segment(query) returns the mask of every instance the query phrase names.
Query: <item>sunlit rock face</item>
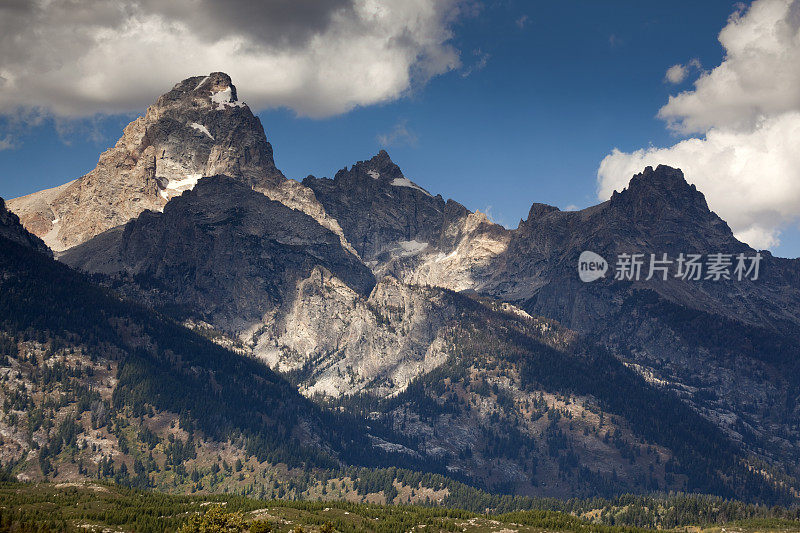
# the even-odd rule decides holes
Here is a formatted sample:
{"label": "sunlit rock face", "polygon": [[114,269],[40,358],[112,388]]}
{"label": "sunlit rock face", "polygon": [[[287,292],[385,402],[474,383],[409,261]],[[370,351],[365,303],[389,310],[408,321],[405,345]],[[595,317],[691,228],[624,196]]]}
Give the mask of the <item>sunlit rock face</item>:
{"label": "sunlit rock face", "polygon": [[9,208],[18,214],[27,229],[42,238],[55,251],[64,250],[131,219],[147,209],[161,211],[169,199],[192,187],[204,176],[224,174],[242,181],[250,186],[269,190],[277,188],[286,180],[274,164],[272,150],[259,120],[237,97],[236,88],[225,73],[189,78],[179,83],[147,109],[145,115],[130,123],[115,146],[102,154],[96,167],[86,175],[65,185],[9,201]]}

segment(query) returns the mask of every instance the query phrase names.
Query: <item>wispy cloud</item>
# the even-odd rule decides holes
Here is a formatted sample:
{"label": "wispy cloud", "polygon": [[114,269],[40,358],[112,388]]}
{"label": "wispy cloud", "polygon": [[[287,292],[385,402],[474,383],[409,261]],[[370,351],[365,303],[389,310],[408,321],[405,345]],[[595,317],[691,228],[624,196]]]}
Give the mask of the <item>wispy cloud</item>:
{"label": "wispy cloud", "polygon": [[462,69],[461,76],[465,78],[476,72],[477,72],[485,68],[491,56],[489,53],[484,52],[480,49],[475,49],[472,54],[474,61]]}
{"label": "wispy cloud", "polygon": [[18,108],[9,113],[4,115],[0,115],[0,151],[4,150],[15,149],[21,145],[25,136],[34,128],[41,125],[48,120],[45,113],[40,109],[30,109]]}
{"label": "wispy cloud", "polygon": [[16,147],[16,141],[10,135],[6,135],[2,138],[0,138],[0,151],[11,149]]}
{"label": "wispy cloud", "polygon": [[107,140],[106,136],[102,133],[102,123],[105,116],[101,115],[95,115],[95,116],[83,119],[68,119],[57,117],[53,117],[53,126],[60,139],[64,144],[69,145],[77,138],[87,139],[97,144],[101,143]]}
{"label": "wispy cloud", "polygon": [[486,216],[490,222],[500,225],[504,227],[509,228],[509,226],[504,217],[502,213],[496,212],[493,205],[487,205],[482,211]]}
{"label": "wispy cloud", "polygon": [[528,15],[523,15],[516,19],[515,24],[519,27],[517,28],[523,29],[527,26],[530,21]]}
{"label": "wispy cloud", "polygon": [[418,141],[417,135],[408,127],[408,123],[406,119],[402,119],[396,124],[391,131],[377,135],[377,139],[380,145],[384,147],[406,145],[416,146]]}

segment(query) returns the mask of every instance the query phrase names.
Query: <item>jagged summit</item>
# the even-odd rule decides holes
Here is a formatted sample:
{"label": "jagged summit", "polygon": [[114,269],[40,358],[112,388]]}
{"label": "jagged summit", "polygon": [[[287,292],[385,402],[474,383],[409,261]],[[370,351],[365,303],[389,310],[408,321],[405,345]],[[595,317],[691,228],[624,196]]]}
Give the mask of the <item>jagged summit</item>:
{"label": "jagged summit", "polygon": [[624,228],[625,235],[637,234],[651,236],[669,233],[686,238],[693,236],[703,236],[704,242],[731,245],[735,244],[733,233],[725,222],[710,209],[703,194],[694,185],[687,182],[681,169],[659,164],[655,169],[649,166],[631,178],[627,187],[620,192],[615,191],[608,201],[576,211],[562,211],[555,206],[533,202],[527,218],[519,224],[524,233],[528,227],[540,232],[542,223],[547,227],[569,227],[574,229],[574,224],[587,224],[594,236],[606,231],[616,235]]}
{"label": "jagged summit", "polygon": [[659,164],[654,170],[652,166],[646,166],[643,171],[633,176],[630,181],[630,186],[635,186],[639,184],[648,182],[652,184],[658,184],[667,187],[683,187],[687,186],[696,190],[696,187],[688,184],[681,169],[662,164]]}
{"label": "jagged summit", "polygon": [[175,86],[172,91],[163,96],[167,96],[173,93],[196,93],[208,95],[223,91],[229,88],[232,94],[232,100],[237,101],[237,92],[230,76],[223,72],[214,72],[206,76],[195,76],[182,81]]}
{"label": "jagged summit", "polygon": [[[393,162],[386,150],[381,149],[378,153],[369,160],[359,161],[349,168],[343,168],[336,173],[333,179],[325,178],[318,178],[312,175],[307,176],[303,181],[303,185],[313,188],[325,187],[335,184],[340,188],[344,187],[353,190],[358,189],[366,193],[373,195],[387,194],[393,191],[402,194],[421,194],[433,198],[432,194],[417,184],[405,177],[399,166]],[[409,190],[401,191],[396,188],[404,188]],[[442,198],[438,194],[436,198]]]}
{"label": "jagged summit", "polygon": [[407,253],[424,249],[431,243],[440,241],[444,221],[466,216],[468,210],[456,202],[446,202],[440,195],[434,196],[406,177],[384,149],[370,159],[358,162],[351,167],[338,170],[333,179],[310,176],[303,180],[303,185],[310,188],[329,214],[337,220],[343,229],[344,235],[364,260],[375,261],[383,254]]}
{"label": "jagged summit", "polygon": [[394,163],[389,155],[385,150],[381,149],[377,154],[367,161],[361,161],[354,165],[354,170],[358,169],[368,173],[371,177],[375,178],[375,174],[379,174],[377,179],[388,180],[403,177],[401,169]]}
{"label": "jagged summit", "polygon": [[391,163],[392,163],[392,161],[388,153],[385,149],[382,149],[370,160],[374,162],[377,161],[385,161]]}
{"label": "jagged summit", "polygon": [[[608,201],[575,212],[560,212],[546,218],[542,223],[559,226],[562,237],[580,241],[585,239],[584,246],[600,248],[601,243],[609,249],[650,249],[662,251],[690,251],[712,253],[724,250],[730,253],[747,251],[749,247],[736,239],[728,224],[709,208],[704,195],[694,185],[687,182],[681,169],[659,164],[655,169],[649,166],[631,178],[627,187],[620,192],[614,192]],[[541,225],[529,219],[529,230],[535,232],[542,230]]]}
{"label": "jagged summit", "polygon": [[685,180],[683,172],[679,169],[664,165],[658,165],[654,171],[653,166],[647,166],[644,171],[633,176],[630,181],[628,187],[620,193],[615,192],[612,198],[626,198],[637,197],[656,203],[666,203],[685,206],[687,203],[695,205],[699,208],[709,210],[704,195],[696,187]]}
{"label": "jagged summit", "polygon": [[620,192],[615,192],[601,211],[620,221],[624,220],[639,232],[652,235],[670,231],[678,235],[702,237],[709,243],[732,245],[736,243],[729,225],[710,209],[704,195],[692,184],[687,183],[681,170],[664,165],[660,165],[654,169],[648,166],[644,171],[633,176],[627,188]]}
{"label": "jagged summit", "polygon": [[687,182],[681,169],[659,164],[654,170],[650,165],[631,178],[627,187],[620,192],[614,191],[610,200],[581,210],[561,211],[558,207],[547,204],[535,202],[531,205],[527,219],[521,221],[521,225],[534,223],[538,219],[552,215],[567,220],[578,218],[584,219],[598,215],[608,217],[609,210],[651,223],[662,217],[683,221],[690,225],[701,220],[714,221],[722,220],[709,209],[704,195],[694,185]]}
{"label": "jagged summit", "polygon": [[217,72],[208,75],[187,78],[163,95],[140,117],[128,125],[116,145],[102,154],[95,169],[75,181],[55,189],[43,191],[9,201],[9,207],[18,214],[25,227],[42,238],[54,251],[62,251],[135,217],[146,209],[160,211],[171,198],[192,187],[204,176],[225,174],[263,192],[278,189],[287,180],[274,164],[272,149],[260,121],[245,104],[239,102],[235,86],[227,74]]}
{"label": "jagged summit", "polygon": [[[335,174],[333,181],[343,183],[361,183],[369,190],[376,194],[386,185],[407,188],[414,194],[420,193],[432,197],[433,195],[406,177],[398,165],[394,163],[389,155],[385,150],[381,149],[378,153],[369,160],[359,161],[350,168],[343,168]],[[312,183],[318,179],[310,175],[304,182]]]}
{"label": "jagged summit", "polygon": [[211,108],[218,111],[246,107],[245,103],[239,101],[236,88],[229,75],[222,72],[215,72],[205,76],[194,76],[186,79],[175,85],[173,89],[161,96],[156,103],[156,107],[165,108],[177,105],[183,106],[189,105],[201,108]]}

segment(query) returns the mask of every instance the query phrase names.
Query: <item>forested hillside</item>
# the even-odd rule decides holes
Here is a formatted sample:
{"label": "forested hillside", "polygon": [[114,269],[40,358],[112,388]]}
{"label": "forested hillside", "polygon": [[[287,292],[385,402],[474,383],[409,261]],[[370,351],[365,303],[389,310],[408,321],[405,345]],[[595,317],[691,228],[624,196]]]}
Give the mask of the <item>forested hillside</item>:
{"label": "forested hillside", "polygon": [[[288,467],[338,468],[341,463],[410,465],[403,457],[372,448],[364,426],[345,415],[320,409],[259,361],[232,352],[144,308],[129,303],[83,279],[82,275],[28,248],[2,238],[0,260],[0,324],[3,406],[3,463],[12,464],[21,477],[98,475],[142,487],[159,483],[152,474],[169,470],[171,483],[188,482],[198,472],[187,473],[184,461],[207,455],[218,458],[212,462],[225,474],[232,474],[228,463],[247,461],[264,466],[281,463]],[[226,445],[234,455],[226,463],[220,455]]]}
{"label": "forested hillside", "polygon": [[792,533],[800,531],[797,512],[775,507],[757,507],[706,497],[664,497],[656,498],[626,497],[615,500],[530,501],[528,510],[511,512],[481,512],[425,506],[387,506],[341,502],[312,502],[260,501],[236,496],[206,495],[177,496],[142,492],[107,484],[24,484],[0,481],[0,529],[13,531],[66,532],[93,530],[133,531],[143,533],[179,530],[186,533],[223,531],[232,533],[247,531],[251,533],[277,532],[310,533],[351,532],[394,533],[400,531],[422,530],[436,532],[455,531],[483,533],[560,531],[582,533],[629,533],[689,527],[694,531],[775,532]]}

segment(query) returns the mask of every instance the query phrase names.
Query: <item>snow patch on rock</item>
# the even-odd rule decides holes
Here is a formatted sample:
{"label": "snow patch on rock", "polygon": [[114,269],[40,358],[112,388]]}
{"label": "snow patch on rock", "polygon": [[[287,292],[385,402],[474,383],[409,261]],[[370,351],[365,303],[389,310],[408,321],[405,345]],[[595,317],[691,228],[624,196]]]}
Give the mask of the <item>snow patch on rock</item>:
{"label": "snow patch on rock", "polygon": [[202,174],[189,174],[184,179],[171,181],[167,184],[167,189],[179,190],[181,191],[194,188],[198,181],[203,177]]}
{"label": "snow patch on rock", "polygon": [[57,217],[52,221],[52,225],[51,230],[41,236],[42,241],[49,247],[52,249],[56,249],[57,246],[59,246],[58,237],[59,232],[61,228],[60,219],[61,218]]}
{"label": "snow patch on rock", "polygon": [[160,191],[160,194],[163,198],[168,200],[173,197],[178,195],[187,190],[193,189],[198,182],[204,176],[201,174],[189,174],[184,178],[176,180],[170,180],[167,184],[165,188]]}
{"label": "snow patch on rock", "polygon": [[214,138],[206,127],[196,122],[191,122],[190,127],[205,134],[206,135],[212,140],[214,140]]}
{"label": "snow patch on rock", "polygon": [[227,87],[227,88],[212,94],[211,99],[212,103],[217,104],[216,110],[223,110],[228,107],[244,107],[247,105],[233,100],[233,97],[231,87]]}
{"label": "snow patch on rock", "polygon": [[406,187],[418,190],[429,196],[433,196],[429,192],[425,190],[410,180],[406,178],[395,178],[391,183],[391,185],[399,187]]}
{"label": "snow patch on rock", "polygon": [[205,76],[197,85],[194,90],[197,91],[209,78],[209,76]]}

